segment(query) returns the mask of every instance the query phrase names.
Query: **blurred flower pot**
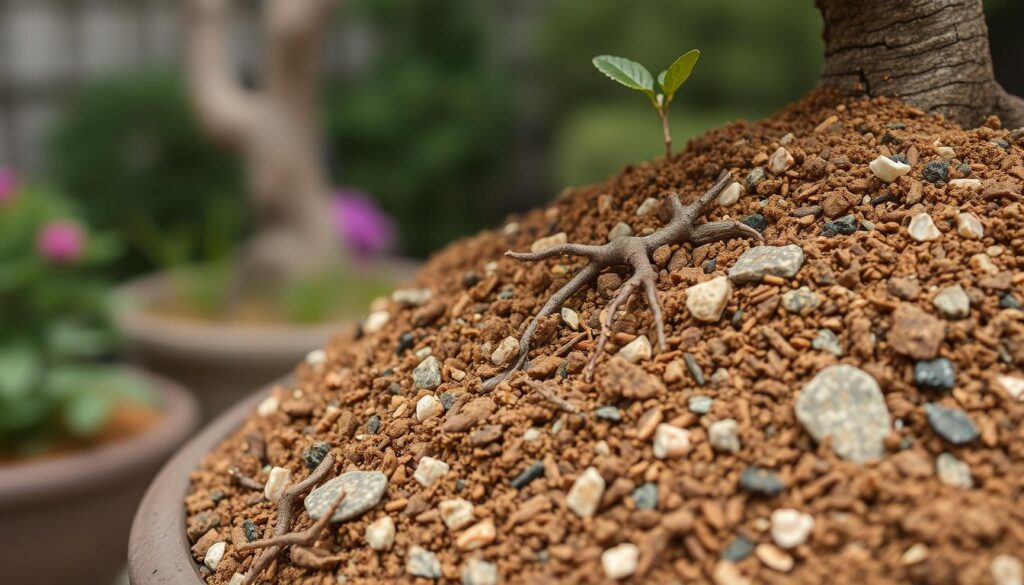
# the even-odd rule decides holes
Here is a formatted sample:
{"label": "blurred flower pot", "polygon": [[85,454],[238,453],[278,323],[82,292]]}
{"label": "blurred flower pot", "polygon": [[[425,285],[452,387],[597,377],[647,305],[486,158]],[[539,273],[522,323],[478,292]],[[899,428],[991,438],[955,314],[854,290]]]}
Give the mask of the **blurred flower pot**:
{"label": "blurred flower pot", "polygon": [[61,585],[69,583],[107,584],[122,570],[132,516],[143,493],[159,467],[194,430],[200,421],[198,405],[192,395],[179,385],[164,379],[149,377],[159,398],[162,415],[156,423],[137,435],[100,445],[93,449],[0,466],[0,564],[3,568],[3,582],[42,585]]}
{"label": "blurred flower pot", "polygon": [[128,550],[128,568],[131,585],[205,585],[199,573],[199,565],[194,562],[190,550],[191,544],[186,533],[184,501],[190,485],[190,475],[199,465],[202,459],[221,441],[241,425],[262,399],[266,397],[276,385],[288,385],[291,378],[285,377],[262,388],[209,423],[171,458],[155,477],[137,510],[132,526]]}
{"label": "blurred flower pot", "polygon": [[[289,372],[308,352],[324,346],[330,336],[355,323],[365,315],[365,306],[348,318],[322,323],[302,324],[218,321],[179,317],[150,309],[176,294],[169,275],[161,273],[128,282],[116,290],[114,312],[117,326],[126,338],[130,353],[146,368],[176,380],[197,392],[202,406],[204,420],[209,420],[244,397],[252,390]],[[415,272],[416,263],[400,260],[380,260],[395,283],[410,279]]]}

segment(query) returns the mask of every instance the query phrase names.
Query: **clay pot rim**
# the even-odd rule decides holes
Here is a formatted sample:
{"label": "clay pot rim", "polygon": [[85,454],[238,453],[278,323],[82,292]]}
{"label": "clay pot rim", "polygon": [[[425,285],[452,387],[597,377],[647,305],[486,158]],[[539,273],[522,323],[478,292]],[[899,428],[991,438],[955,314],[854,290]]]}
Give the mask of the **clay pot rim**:
{"label": "clay pot rim", "polygon": [[0,508],[16,508],[64,498],[69,494],[96,491],[117,483],[133,468],[166,453],[179,444],[196,428],[200,419],[198,402],[195,397],[180,384],[138,368],[123,366],[127,370],[153,382],[163,416],[157,424],[141,434],[104,444],[94,448],[37,461],[20,462],[12,465],[0,467]]}
{"label": "clay pot rim", "polygon": [[200,464],[202,460],[216,445],[239,427],[260,402],[277,386],[291,384],[292,377],[288,376],[263,388],[216,418],[174,454],[154,478],[141,502],[132,524],[128,553],[129,577],[132,585],[204,585],[198,566],[193,560],[190,551],[191,544],[186,535],[184,501],[191,483],[190,475]]}

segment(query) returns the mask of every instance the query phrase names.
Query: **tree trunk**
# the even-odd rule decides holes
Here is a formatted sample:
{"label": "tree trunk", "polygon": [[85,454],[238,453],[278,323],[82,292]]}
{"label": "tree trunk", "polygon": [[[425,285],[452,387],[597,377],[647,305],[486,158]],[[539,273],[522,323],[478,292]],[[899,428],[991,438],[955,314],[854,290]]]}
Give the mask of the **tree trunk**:
{"label": "tree trunk", "polygon": [[978,126],[991,114],[998,115],[1006,128],[1024,126],[1024,100],[1009,94],[995,81],[981,0],[815,0],[824,20],[825,62],[820,85],[839,89],[843,94],[895,97],[930,113],[943,114],[966,127]]}
{"label": "tree trunk", "polygon": [[328,210],[329,187],[317,147],[318,124],[315,81],[316,55],[335,0],[265,0],[263,17],[267,42],[264,83],[257,92],[243,89],[231,68],[227,52],[229,0],[189,0],[188,69],[192,98],[202,124],[216,139],[238,151],[245,160],[247,186],[257,231],[248,244],[242,268],[243,276],[249,283],[273,283],[325,269],[337,258],[339,249]]}

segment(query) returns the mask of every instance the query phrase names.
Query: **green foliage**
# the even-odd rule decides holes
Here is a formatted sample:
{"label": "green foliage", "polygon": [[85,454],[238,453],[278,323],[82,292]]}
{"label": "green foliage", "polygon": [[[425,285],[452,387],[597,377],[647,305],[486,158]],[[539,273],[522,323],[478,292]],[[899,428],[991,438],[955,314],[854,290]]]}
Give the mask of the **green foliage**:
{"label": "green foliage", "polygon": [[202,229],[202,213],[212,205],[230,208],[236,217],[244,217],[245,209],[240,173],[234,156],[218,149],[198,128],[178,73],[147,72],[121,76],[94,83],[79,93],[58,121],[49,144],[50,172],[55,183],[81,203],[88,222],[98,229],[120,232],[132,246],[116,265],[122,276],[153,269],[153,259],[136,248],[155,225],[164,239],[175,239],[184,247],[193,235]]}
{"label": "green foliage", "polygon": [[120,245],[108,235],[87,231],[71,203],[52,192],[34,187],[19,187],[10,199],[0,202],[0,457],[47,449],[56,442],[87,440],[102,428],[112,407],[121,399],[147,400],[149,395],[143,383],[98,360],[110,352],[114,340],[105,313],[108,285],[101,275],[103,267],[120,253]]}
{"label": "green foliage", "polygon": [[593,63],[597,69],[604,73],[611,79],[631,89],[641,91],[653,99],[654,95],[653,88],[653,78],[650,73],[643,65],[622,57],[604,55],[593,58]]}
{"label": "green foliage", "polygon": [[403,251],[423,256],[456,238],[496,222],[500,204],[493,192],[501,186],[500,168],[509,149],[512,114],[510,77],[496,64],[486,12],[489,4],[472,0],[362,0],[352,4],[346,18],[382,41],[367,67],[350,80],[332,87],[325,102],[332,163],[337,184],[357,187],[370,194],[397,222]]}
{"label": "green foliage", "polygon": [[666,101],[669,102],[673,99],[675,93],[689,77],[700,55],[700,50],[692,49],[675,60],[667,70],[661,72],[658,77],[658,82],[662,89],[666,97]]}

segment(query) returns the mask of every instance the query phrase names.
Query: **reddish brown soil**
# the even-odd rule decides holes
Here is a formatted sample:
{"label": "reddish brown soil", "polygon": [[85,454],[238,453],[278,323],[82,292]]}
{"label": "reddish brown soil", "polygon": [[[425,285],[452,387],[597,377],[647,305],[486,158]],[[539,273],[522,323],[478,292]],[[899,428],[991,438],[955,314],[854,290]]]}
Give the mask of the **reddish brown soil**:
{"label": "reddish brown soil", "polygon": [[[291,468],[294,482],[310,473],[300,454],[317,441],[329,441],[338,461],[336,470],[383,470],[391,479],[382,503],[362,517],[328,529],[318,547],[339,557],[325,568],[300,567],[286,552],[263,578],[268,582],[313,584],[413,582],[403,567],[412,544],[437,552],[447,583],[457,583],[462,562],[476,557],[497,563],[503,583],[605,583],[600,554],[621,541],[640,547],[640,566],[630,582],[675,583],[779,583],[992,583],[991,562],[997,554],[1024,555],[1024,406],[994,382],[995,375],[1020,375],[1024,356],[1023,312],[999,306],[1005,292],[1024,300],[1023,142],[990,119],[989,126],[967,131],[891,100],[844,101],[816,93],[765,121],[730,125],[697,139],[672,160],[632,166],[605,183],[566,191],[550,207],[514,219],[519,228],[488,232],[451,245],[423,268],[416,285],[433,289],[434,297],[424,308],[387,307],[392,317],[382,330],[355,340],[343,334],[327,348],[325,364],[299,366],[297,386],[280,389],[281,409],[272,416],[253,416],[203,462],[186,503],[193,542],[209,531],[195,551],[198,560],[213,541],[229,541],[224,561],[206,579],[212,585],[224,584],[248,567],[253,555],[233,552],[249,519],[264,537],[272,531],[276,507],[230,479],[232,465],[263,482],[267,465]],[[535,344],[531,374],[518,374],[489,394],[497,410],[461,408],[481,395],[480,380],[498,371],[480,347],[520,333],[531,315],[583,262],[560,258],[523,266],[501,256],[507,249],[526,250],[536,238],[565,230],[571,242],[604,243],[609,228],[624,220],[638,233],[663,225],[658,213],[634,215],[641,202],[677,191],[685,203],[708,188],[723,168],[742,181],[754,166],[763,166],[788,132],[795,165],[780,176],[769,176],[731,208],[714,207],[709,220],[760,212],[767,218],[766,244],[802,246],[807,260],[796,277],[737,286],[719,323],[694,321],[684,305],[687,286],[724,273],[752,243],[739,240],[655,254],[669,349],[638,365],[657,378],[652,393],[621,385],[605,372],[612,353],[640,333],[654,339],[650,310],[635,298],[589,384],[580,373],[597,334],[597,319],[619,279],[607,276],[569,300],[589,334],[564,359],[548,357],[576,334],[553,316]],[[855,365],[877,379],[897,428],[887,437],[885,457],[861,466],[838,458],[826,444],[816,445],[794,416],[794,399],[814,374],[834,362]],[[893,351],[893,312],[903,304],[936,315],[932,300],[939,289],[961,283],[971,300],[970,316],[929,332],[957,369],[955,389],[947,394],[915,387],[912,360]],[[795,508],[815,516],[808,542],[785,553],[796,561],[790,572],[773,571],[753,553],[734,564],[719,559],[727,545],[741,535],[756,544],[772,543],[767,520],[777,508]],[[492,518],[498,528],[495,542],[464,553],[439,518],[438,502],[455,496],[472,501],[477,519]],[[964,409],[980,430],[980,438],[962,447],[947,443],[928,425],[923,406],[927,400]],[[566,494],[579,474],[593,464],[608,486],[595,517],[583,520],[565,507]],[[689,431],[693,448],[683,457],[658,461],[641,429],[657,416]],[[962,177],[961,162],[983,183],[980,191],[925,182],[922,167],[937,158],[935,142],[956,149],[949,178]],[[875,229],[827,238],[820,234],[827,218],[792,213],[813,204],[846,211]],[[777,497],[755,497],[738,487],[739,476],[750,464],[773,470],[786,486]],[[934,461],[944,451],[970,464],[974,488],[953,488],[937,480]],[[425,346],[444,363],[444,382],[435,391],[415,390],[411,375]],[[713,451],[705,428],[726,417],[738,420],[742,448],[734,454]],[[880,154],[904,154],[914,170],[889,186],[874,177],[867,164]],[[365,526],[386,514],[398,525],[395,547],[376,553],[363,540]],[[804,286],[818,292],[823,303],[803,317],[779,306],[782,292]],[[418,460],[427,454],[449,463],[452,471],[428,490],[412,479]],[[419,423],[413,413],[416,400],[426,393],[455,395],[453,409]],[[908,221],[918,211],[928,211],[944,236],[935,242],[917,242],[908,237]],[[970,241],[957,235],[957,211],[974,213],[985,226],[984,239]],[[833,330],[846,353],[841,359],[811,347],[819,329]],[[657,509],[637,510],[631,492],[646,481],[658,485]],[[537,459],[544,462],[544,476],[519,490],[509,481]],[[525,382],[532,376],[583,413],[566,413]],[[709,381],[700,387],[682,365],[683,352],[691,353]],[[709,414],[690,413],[687,400],[696,394],[715,398]],[[621,422],[598,419],[591,411],[606,404],[620,407]],[[987,253],[996,273],[985,273],[969,258]],[[399,335],[413,332],[415,346],[396,355]],[[367,433],[367,422],[374,413],[383,421],[377,435]],[[889,202],[864,203],[886,191]],[[456,368],[469,374],[460,382],[451,376]],[[295,529],[311,524],[302,512]],[[450,431],[456,418],[467,431]],[[540,439],[523,441],[532,427]]]}

